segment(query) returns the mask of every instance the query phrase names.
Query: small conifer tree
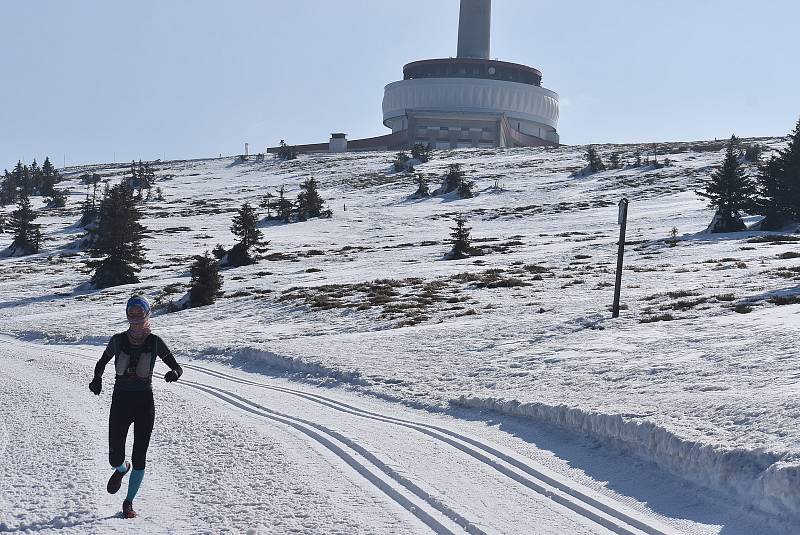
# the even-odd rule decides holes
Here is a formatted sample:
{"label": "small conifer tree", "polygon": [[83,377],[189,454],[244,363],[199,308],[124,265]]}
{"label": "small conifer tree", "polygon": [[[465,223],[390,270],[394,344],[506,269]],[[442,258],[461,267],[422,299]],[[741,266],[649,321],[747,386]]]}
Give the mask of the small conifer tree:
{"label": "small conifer tree", "polygon": [[11,247],[11,253],[15,255],[24,255],[33,254],[39,252],[42,238],[40,228],[40,226],[34,223],[37,217],[35,212],[32,208],[29,198],[23,190],[20,194],[17,204],[17,209],[11,213],[9,224],[10,231],[13,233],[13,241]]}
{"label": "small conifer tree", "polygon": [[318,191],[318,182],[312,177],[302,183],[300,187],[301,191],[298,195],[296,202],[296,208],[297,216],[299,221],[305,221],[310,218],[319,217],[322,215],[324,202],[321,198]]}
{"label": "small conifer tree", "polygon": [[590,145],[587,149],[586,158],[588,162],[590,171],[593,173],[607,170],[606,167],[594,146]]}
{"label": "small conifer tree", "polygon": [[764,147],[758,143],[754,143],[748,145],[745,150],[744,155],[745,160],[750,163],[756,164],[760,164],[761,156],[764,151]]}
{"label": "small conifer tree", "polygon": [[457,192],[460,198],[465,199],[474,197],[473,187],[475,182],[464,179],[463,178],[457,189]]}
{"label": "small conifer tree", "polygon": [[260,207],[267,210],[266,219],[272,219],[272,209],[274,208],[275,202],[272,200],[276,197],[271,192],[267,192],[265,196],[261,200]]}
{"label": "small conifer tree", "polygon": [[[34,194],[34,186],[30,176],[30,169],[19,160],[12,172],[13,180],[15,187],[19,188],[19,194],[21,195],[30,196]],[[14,201],[18,198],[16,195]]]}
{"label": "small conifer tree", "polygon": [[423,175],[419,174],[415,176],[415,182],[417,186],[417,190],[414,195],[417,197],[426,197],[430,196],[429,186],[427,181]]}
{"label": "small conifer tree", "polygon": [[620,162],[620,156],[618,152],[613,152],[610,157],[610,168],[613,169],[617,169],[621,167]]}
{"label": "small conifer tree", "polygon": [[759,178],[759,186],[761,197],[760,203],[763,207],[763,212],[766,217],[761,228],[776,230],[781,228],[790,223],[800,221],[800,120],[789,138],[788,146],[763,166]]}
{"label": "small conifer tree", "polygon": [[150,190],[154,186],[155,180],[155,173],[150,163],[140,160],[138,164],[134,161],[131,162],[130,173],[130,177],[126,177],[125,182],[129,188],[136,192],[137,197],[142,198],[144,189]]}
{"label": "small conifer tree", "polygon": [[738,138],[733,135],[728,144],[722,167],[714,173],[706,183],[704,189],[696,192],[702,197],[709,199],[709,206],[716,209],[717,213],[712,231],[717,233],[738,232],[746,228],[741,218],[741,212],[752,206],[755,194],[755,186],[745,173],[740,160],[740,154]]}
{"label": "small conifer tree", "polygon": [[94,272],[91,282],[95,288],[105,288],[138,282],[137,274],[141,271],[141,266],[146,263],[142,241],[146,236],[146,229],[140,224],[141,215],[137,208],[132,189],[124,182],[107,189],[100,204],[98,226],[95,238],[89,249],[91,259],[86,263]]}
{"label": "small conifer tree", "polygon": [[41,182],[42,174],[41,169],[37,163],[36,159],[34,159],[28,169],[30,185],[31,190],[29,195],[42,195],[41,188]]}
{"label": "small conifer tree", "polygon": [[462,214],[460,214],[454,219],[455,226],[451,228],[451,234],[450,232],[452,248],[449,254],[449,259],[459,259],[467,257],[471,248],[470,237],[471,228],[466,226],[466,220]]}
{"label": "small conifer tree", "polygon": [[291,219],[293,208],[292,202],[286,197],[285,190],[285,186],[282,185],[278,192],[278,198],[276,202],[276,219],[289,223]]}
{"label": "small conifer tree", "polygon": [[219,262],[206,251],[204,255],[195,257],[194,262],[190,268],[191,276],[190,298],[192,307],[196,307],[205,306],[213,304],[216,298],[222,296],[223,292],[221,291],[223,280],[219,268]]}
{"label": "small conifer tree", "polygon": [[141,195],[144,189],[150,190],[154,186],[156,178],[155,177],[155,172],[152,166],[148,161],[143,163],[140,159],[138,166],[137,177],[138,178],[137,185],[139,191],[139,195]]}
{"label": "small conifer tree", "polygon": [[123,178],[123,182],[127,188],[128,188],[132,191],[138,190],[139,177],[138,173],[139,169],[135,161],[131,160],[131,165],[129,171],[131,176]]}
{"label": "small conifer tree", "polygon": [[670,232],[669,244],[671,248],[677,246],[678,242],[678,235],[679,231],[678,231],[677,227],[673,227]]}
{"label": "small conifer tree", "polygon": [[52,164],[48,157],[46,157],[41,169],[40,187],[39,188],[41,195],[53,197],[55,185],[59,182],[60,178],[58,172]]}
{"label": "small conifer tree", "polygon": [[217,244],[212,250],[212,254],[216,259],[221,260],[228,254],[228,251],[224,247],[222,244]]}
{"label": "small conifer tree", "polygon": [[0,184],[0,205],[4,206],[16,202],[18,187],[14,176],[6,170],[4,170],[4,174],[2,182]]}
{"label": "small conifer tree", "polygon": [[462,169],[461,165],[457,163],[449,165],[447,174],[445,176],[443,187],[443,193],[449,193],[458,189],[462,182],[464,181],[466,174]]}
{"label": "small conifer tree", "polygon": [[99,216],[99,212],[97,204],[97,192],[100,180],[100,176],[96,174],[92,174],[85,182],[87,187],[86,197],[82,207],[82,214],[79,225],[84,228],[91,224],[96,222]]}
{"label": "small conifer tree", "polygon": [[410,158],[406,152],[400,151],[395,157],[393,164],[394,171],[399,173],[407,170],[408,164]]}
{"label": "small conifer tree", "polygon": [[411,152],[412,158],[416,159],[422,163],[426,163],[431,160],[432,146],[429,144],[416,143],[412,148]]}
{"label": "small conifer tree", "polygon": [[786,201],[789,197],[788,185],[783,181],[783,160],[775,155],[759,167],[758,184],[758,211],[766,217],[761,224],[761,230],[778,230],[784,227],[793,219],[790,205]]}
{"label": "small conifer tree", "polygon": [[266,253],[268,242],[264,241],[263,233],[258,228],[258,217],[254,208],[245,202],[240,208],[233,220],[231,228],[231,232],[240,239],[238,242],[231,250],[228,254],[228,264],[235,267],[253,264],[257,261],[261,254]]}
{"label": "small conifer tree", "polygon": [[297,221],[304,222],[302,221],[307,221],[308,217],[307,215],[309,210],[307,201],[305,193],[301,191],[298,195],[295,202],[295,211],[297,215]]}
{"label": "small conifer tree", "polygon": [[56,189],[53,189],[51,193],[47,196],[46,203],[47,208],[62,208],[66,206],[67,197],[65,191]]}

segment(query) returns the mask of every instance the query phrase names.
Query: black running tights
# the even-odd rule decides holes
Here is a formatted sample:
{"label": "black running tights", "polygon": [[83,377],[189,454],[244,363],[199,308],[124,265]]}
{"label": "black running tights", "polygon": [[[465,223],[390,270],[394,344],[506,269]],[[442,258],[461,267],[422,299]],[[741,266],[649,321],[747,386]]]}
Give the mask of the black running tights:
{"label": "black running tights", "polygon": [[112,467],[119,467],[125,460],[125,447],[128,430],[132,423],[134,427],[134,439],[132,457],[133,469],[142,470],[146,467],[146,456],[155,419],[155,410],[152,390],[137,392],[114,392],[110,411],[109,426],[109,461]]}

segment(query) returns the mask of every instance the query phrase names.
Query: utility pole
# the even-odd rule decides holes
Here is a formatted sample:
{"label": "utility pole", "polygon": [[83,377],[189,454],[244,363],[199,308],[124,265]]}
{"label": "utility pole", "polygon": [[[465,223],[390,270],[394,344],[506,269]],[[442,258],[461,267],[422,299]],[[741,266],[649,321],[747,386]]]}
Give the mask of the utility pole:
{"label": "utility pole", "polygon": [[620,236],[619,240],[615,292],[612,313],[612,317],[616,319],[620,314],[620,302],[624,254],[624,249],[625,243],[629,201],[626,197],[619,202],[619,208],[618,223],[620,226]]}

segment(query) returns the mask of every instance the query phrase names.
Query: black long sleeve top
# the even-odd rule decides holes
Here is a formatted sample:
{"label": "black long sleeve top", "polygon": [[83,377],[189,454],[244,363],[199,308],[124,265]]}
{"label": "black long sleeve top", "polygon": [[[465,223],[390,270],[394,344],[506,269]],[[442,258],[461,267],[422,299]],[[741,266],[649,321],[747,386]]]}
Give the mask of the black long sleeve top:
{"label": "black long sleeve top", "polygon": [[116,374],[114,391],[144,391],[152,389],[152,377],[156,355],[172,370],[180,377],[182,373],[182,369],[162,339],[154,334],[150,334],[140,346],[136,346],[131,343],[126,333],[120,333],[113,336],[95,367],[95,377],[101,377],[107,365],[113,357]]}

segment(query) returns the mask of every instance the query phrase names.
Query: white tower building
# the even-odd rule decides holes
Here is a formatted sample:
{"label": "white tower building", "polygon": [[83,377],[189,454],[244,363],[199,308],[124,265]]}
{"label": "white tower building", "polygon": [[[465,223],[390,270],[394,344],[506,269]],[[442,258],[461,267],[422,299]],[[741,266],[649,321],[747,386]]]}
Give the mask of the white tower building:
{"label": "white tower building", "polygon": [[532,67],[490,59],[491,0],[461,0],[457,58],[424,60],[411,63],[404,67],[404,80],[386,85],[383,103],[384,124],[391,129],[395,138],[404,137],[407,147],[417,143],[429,143],[438,148],[481,147],[510,147],[556,145],[560,142],[557,130],[559,115],[558,94],[541,86],[542,73]]}

